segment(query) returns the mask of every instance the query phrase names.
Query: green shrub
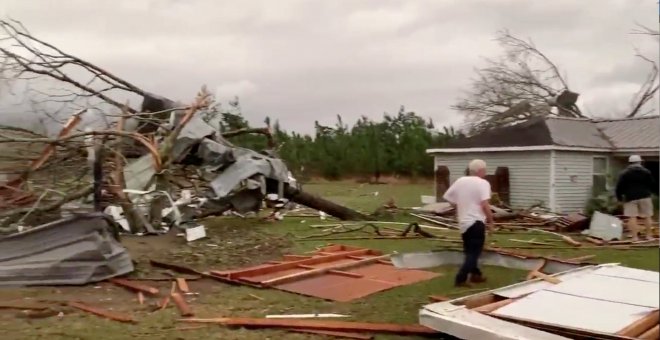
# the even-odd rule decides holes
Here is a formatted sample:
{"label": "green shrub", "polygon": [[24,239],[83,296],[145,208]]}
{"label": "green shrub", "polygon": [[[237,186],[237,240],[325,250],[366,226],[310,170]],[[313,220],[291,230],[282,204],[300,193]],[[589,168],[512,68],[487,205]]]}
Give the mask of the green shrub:
{"label": "green shrub", "polygon": [[621,204],[617,200],[613,193],[609,192],[604,192],[604,193],[593,195],[587,202],[585,209],[587,216],[591,217],[595,211],[599,211],[599,212],[612,215],[618,215],[621,211]]}

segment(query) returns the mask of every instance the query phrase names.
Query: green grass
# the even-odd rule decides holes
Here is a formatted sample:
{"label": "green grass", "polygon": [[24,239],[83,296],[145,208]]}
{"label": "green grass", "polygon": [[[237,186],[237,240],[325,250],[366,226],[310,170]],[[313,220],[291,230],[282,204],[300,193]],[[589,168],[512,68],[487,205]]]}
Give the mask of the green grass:
{"label": "green grass", "polygon": [[[350,314],[353,320],[373,322],[416,323],[419,308],[428,302],[428,295],[462,296],[473,292],[452,288],[455,267],[433,269],[443,275],[435,279],[378,293],[347,303],[331,302],[270,289],[257,289],[241,286],[232,286],[217,282],[190,282],[191,288],[201,293],[191,304],[199,317],[244,316],[262,317],[267,314],[330,313]],[[89,293],[89,303],[109,297],[113,300],[95,303],[110,306],[133,315],[141,321],[133,326],[106,320],[82,312],[68,313],[60,320],[53,318],[34,320],[17,319],[14,314],[0,312],[0,326],[11,339],[271,339],[279,338],[294,339],[322,339],[320,337],[269,330],[238,330],[215,326],[195,330],[175,331],[174,327],[180,326],[176,309],[171,308],[153,313],[140,311],[134,295],[109,285],[103,285],[102,292],[92,286],[66,290],[84,300]],[[317,246],[340,241],[302,241],[297,238],[321,232],[309,225],[331,223],[312,216],[311,218],[287,218],[280,222],[266,223],[251,219],[221,218],[206,222],[212,243],[236,242],[236,237],[252,238],[252,232],[264,235],[273,240],[290,239],[289,253],[298,253],[313,250]],[[419,206],[420,195],[432,194],[432,184],[406,185],[363,185],[339,182],[305,185],[306,190],[366,212],[372,212],[392,196],[399,207]],[[615,262],[634,267],[658,271],[660,266],[658,248],[642,250],[607,250],[579,249],[534,251],[541,254],[559,256],[565,258],[593,254],[597,262]],[[393,252],[425,251],[444,247],[447,243],[424,239],[414,240],[365,240],[345,241],[340,243]],[[198,257],[207,266],[214,263],[224,264],[233,255],[222,248],[209,248],[206,241],[199,240],[194,248],[181,244],[181,251],[190,252],[187,256]],[[489,280],[479,288],[494,288],[520,281],[525,278],[526,272],[495,267],[485,267],[484,271]],[[553,236],[531,233],[493,235],[488,241],[501,245],[520,245],[508,239],[522,239],[551,240]],[[53,297],[52,288],[0,292],[0,302],[16,296]],[[410,217],[399,215],[391,218],[398,221],[411,221]],[[155,249],[146,256],[157,257],[164,250]],[[405,339],[401,337],[378,335],[376,339]],[[232,237],[227,228],[244,232]],[[458,232],[450,231],[443,234],[458,237]],[[255,247],[245,239],[243,247]],[[162,284],[160,288],[167,289],[167,284]],[[368,194],[379,191],[378,196]],[[260,238],[257,242],[267,242]]]}

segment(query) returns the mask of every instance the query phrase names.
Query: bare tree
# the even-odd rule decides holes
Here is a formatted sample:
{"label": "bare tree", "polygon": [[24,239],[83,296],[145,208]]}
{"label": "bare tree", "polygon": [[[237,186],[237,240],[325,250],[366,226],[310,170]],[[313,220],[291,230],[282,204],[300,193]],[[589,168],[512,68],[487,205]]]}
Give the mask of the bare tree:
{"label": "bare tree", "polygon": [[[577,118],[587,117],[576,104],[579,94],[571,90],[565,76],[561,72],[558,66],[546,55],[537,48],[531,40],[524,40],[514,36],[506,30],[498,31],[496,39],[505,52],[499,59],[486,59],[487,66],[477,70],[477,78],[473,80],[472,88],[451,107],[465,115],[471,133],[477,133],[492,128],[524,121],[534,116],[557,116]],[[650,64],[651,68],[639,91],[631,100],[631,110],[627,113],[622,113],[621,117],[634,117],[640,115],[644,106],[658,93],[658,67],[654,61],[638,53],[639,58]],[[646,34],[656,36],[658,32],[638,24],[640,28],[636,34]]]}
{"label": "bare tree", "polygon": [[[531,40],[524,40],[514,36],[506,30],[498,31],[496,40],[504,50],[506,54],[498,59],[486,59],[487,66],[477,70],[477,77],[473,82],[472,87],[452,108],[464,114],[475,132],[493,127],[526,120],[535,115],[547,115],[554,114],[570,117],[584,117],[581,111],[575,104],[578,94],[570,91],[568,83],[556,64],[547,56],[537,48]],[[557,106],[556,114],[551,112],[550,106]]]}

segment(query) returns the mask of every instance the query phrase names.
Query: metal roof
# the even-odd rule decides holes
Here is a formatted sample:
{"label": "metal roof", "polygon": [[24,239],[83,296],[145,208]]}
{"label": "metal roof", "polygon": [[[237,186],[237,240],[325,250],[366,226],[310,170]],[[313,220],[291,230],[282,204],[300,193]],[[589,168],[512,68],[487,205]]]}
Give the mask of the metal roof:
{"label": "metal roof", "polygon": [[654,116],[650,117],[644,117],[627,119],[613,120],[608,120],[596,121],[595,124],[606,136],[615,149],[657,149],[660,145],[660,116]]}
{"label": "metal roof", "polygon": [[582,120],[551,117],[544,120],[549,130],[551,138],[554,145],[604,149],[611,149],[612,145],[605,136],[592,121],[584,119]]}
{"label": "metal roof", "polygon": [[452,150],[469,149],[473,151],[504,151],[508,148],[512,151],[524,151],[542,147],[574,148],[578,151],[620,152],[651,151],[660,149],[660,116],[631,118],[612,120],[598,120],[557,117],[535,117],[518,124],[489,130],[477,135],[459,139],[448,144],[444,149],[428,149],[427,153],[434,153],[451,152]]}

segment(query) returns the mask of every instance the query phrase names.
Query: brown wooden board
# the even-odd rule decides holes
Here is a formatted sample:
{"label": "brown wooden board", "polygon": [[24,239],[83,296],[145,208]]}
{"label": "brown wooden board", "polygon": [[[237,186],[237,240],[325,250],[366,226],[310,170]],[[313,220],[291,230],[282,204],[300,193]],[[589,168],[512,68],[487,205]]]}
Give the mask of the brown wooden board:
{"label": "brown wooden board", "polygon": [[294,293],[336,301],[345,302],[367,296],[377,292],[434,278],[441,274],[427,271],[395,268],[390,261],[381,261],[386,256],[369,249],[358,249],[340,246],[333,246],[318,250],[309,258],[300,260],[296,257],[289,256],[275,264],[266,264],[244,269],[220,272],[213,271],[212,274],[219,276],[238,283],[270,287]]}

